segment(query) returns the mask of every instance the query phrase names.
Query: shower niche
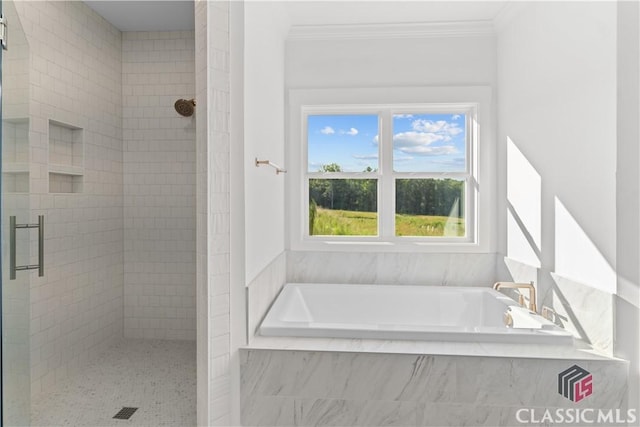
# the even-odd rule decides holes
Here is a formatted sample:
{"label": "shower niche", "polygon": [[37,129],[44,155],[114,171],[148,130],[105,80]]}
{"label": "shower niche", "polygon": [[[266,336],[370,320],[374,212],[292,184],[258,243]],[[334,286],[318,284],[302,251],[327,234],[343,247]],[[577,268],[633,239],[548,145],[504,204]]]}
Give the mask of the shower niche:
{"label": "shower niche", "polygon": [[78,127],[49,119],[49,193],[79,193],[83,192],[84,159],[83,129]]}
{"label": "shower niche", "polygon": [[3,190],[8,193],[29,193],[29,120],[25,118],[3,118],[2,123],[2,148],[3,168],[2,173],[3,183]]}

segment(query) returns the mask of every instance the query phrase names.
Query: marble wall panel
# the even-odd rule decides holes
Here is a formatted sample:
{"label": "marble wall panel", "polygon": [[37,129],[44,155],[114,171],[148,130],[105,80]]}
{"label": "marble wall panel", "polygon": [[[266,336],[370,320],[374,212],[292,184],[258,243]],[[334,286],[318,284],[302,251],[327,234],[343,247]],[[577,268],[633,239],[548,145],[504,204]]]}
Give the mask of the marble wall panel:
{"label": "marble wall panel", "polygon": [[[518,425],[515,415],[519,408],[536,408],[541,414],[545,409],[566,408],[626,408],[628,362],[614,359],[584,360],[483,357],[435,355],[248,349],[241,349],[242,425],[321,425],[325,426],[392,425]],[[580,402],[573,402],[557,393],[558,374],[576,362],[593,375],[594,393]]]}
{"label": "marble wall panel", "polygon": [[420,285],[483,286],[490,286],[495,282],[496,254],[446,254],[422,253],[332,252],[290,251],[287,255],[287,278],[288,282],[319,283],[389,284]]}

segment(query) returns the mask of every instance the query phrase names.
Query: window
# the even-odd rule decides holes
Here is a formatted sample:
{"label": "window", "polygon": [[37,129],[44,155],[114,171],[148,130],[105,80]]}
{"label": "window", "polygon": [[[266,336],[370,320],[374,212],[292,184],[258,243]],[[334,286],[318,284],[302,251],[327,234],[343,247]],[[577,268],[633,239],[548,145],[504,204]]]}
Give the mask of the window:
{"label": "window", "polygon": [[379,172],[377,138],[379,126],[379,116],[372,114],[305,114],[307,134],[306,142],[307,152],[308,212],[309,236],[379,236],[378,192]]}
{"label": "window", "polygon": [[[319,248],[328,245],[384,245],[388,248],[433,247],[482,247],[479,237],[483,215],[478,183],[480,159],[479,108],[488,103],[486,99],[462,101],[443,102],[441,93],[433,102],[416,102],[352,103],[340,102],[344,97],[358,100],[359,96],[345,96],[336,90],[336,103],[326,102],[334,91],[291,91],[291,131],[288,161],[293,167],[288,179],[292,248]],[[375,89],[380,98],[398,98],[391,88],[390,95]],[[399,98],[420,98],[419,93]],[[345,92],[364,94],[359,89]],[[321,102],[304,102],[317,97]]]}

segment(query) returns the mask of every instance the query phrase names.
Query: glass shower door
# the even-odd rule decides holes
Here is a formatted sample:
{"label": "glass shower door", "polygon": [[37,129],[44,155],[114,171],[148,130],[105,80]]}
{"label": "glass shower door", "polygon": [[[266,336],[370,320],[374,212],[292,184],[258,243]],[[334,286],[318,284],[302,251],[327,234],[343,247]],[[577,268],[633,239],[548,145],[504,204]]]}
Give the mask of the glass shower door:
{"label": "glass shower door", "polygon": [[0,49],[0,95],[2,99],[1,120],[1,204],[0,211],[1,254],[2,364],[2,425],[30,425],[30,397],[31,393],[30,376],[30,295],[31,275],[37,274],[39,233],[31,227],[38,221],[32,217],[30,209],[30,183],[31,175],[29,133],[30,129],[29,110],[29,48],[13,1],[0,1],[0,7],[6,27],[7,50]]}

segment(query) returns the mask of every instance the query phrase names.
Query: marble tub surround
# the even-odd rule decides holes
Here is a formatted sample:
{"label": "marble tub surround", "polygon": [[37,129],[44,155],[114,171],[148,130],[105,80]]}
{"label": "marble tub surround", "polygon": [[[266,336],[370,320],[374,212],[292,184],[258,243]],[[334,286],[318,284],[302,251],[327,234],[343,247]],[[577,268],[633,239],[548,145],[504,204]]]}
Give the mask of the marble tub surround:
{"label": "marble tub surround", "polygon": [[[274,350],[247,348],[241,350],[242,425],[462,425],[516,425],[515,411],[520,408],[625,408],[628,364],[623,361],[605,358],[584,360],[491,357],[326,351]],[[557,394],[557,374],[575,363],[591,372],[594,379],[594,394],[576,404]]]}
{"label": "marble tub surround", "polygon": [[250,341],[262,320],[284,284],[286,280],[286,253],[282,252],[247,285],[247,334]]}
{"label": "marble tub surround", "polygon": [[553,280],[552,287],[541,299],[544,304],[552,307],[556,313],[555,322],[597,348],[613,356],[614,345],[613,341],[615,332],[614,325],[615,314],[614,307],[614,295],[585,285],[552,272],[551,276]]}
{"label": "marble tub surround", "polygon": [[336,352],[353,352],[391,354],[399,354],[451,356],[494,357],[569,360],[615,361],[626,364],[625,360],[609,357],[586,343],[576,340],[573,346],[563,345],[556,345],[493,343],[450,342],[402,340],[356,339],[330,338],[274,337],[254,336],[246,350],[283,350],[319,352],[323,351]]}
{"label": "marble tub surround", "polygon": [[287,256],[287,281],[303,283],[328,283],[434,285],[477,286],[490,286],[495,282],[496,272],[496,254],[461,254],[361,252],[288,251]]}
{"label": "marble tub surround", "polygon": [[497,263],[496,272],[500,279],[527,283],[533,281],[536,285],[538,296],[538,311],[542,310],[543,306],[551,308],[554,314],[551,320],[555,323],[572,332],[574,336],[588,343],[608,355],[613,355],[614,320],[615,316],[614,305],[614,298],[612,294],[555,273],[545,273],[536,267],[505,257],[502,261]]}

